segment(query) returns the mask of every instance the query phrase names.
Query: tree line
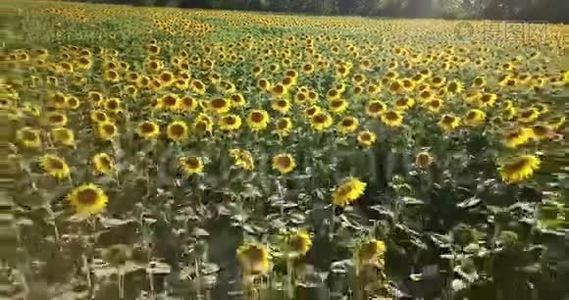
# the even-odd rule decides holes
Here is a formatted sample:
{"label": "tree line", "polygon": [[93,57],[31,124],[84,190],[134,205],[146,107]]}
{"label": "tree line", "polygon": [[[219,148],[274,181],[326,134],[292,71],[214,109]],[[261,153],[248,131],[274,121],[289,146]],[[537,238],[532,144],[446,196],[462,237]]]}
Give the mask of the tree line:
{"label": "tree line", "polygon": [[188,8],[247,10],[302,13],[324,15],[352,15],[386,17],[427,18],[476,18],[514,20],[528,20],[558,22],[569,22],[569,0],[87,0],[87,2],[99,2],[148,6],[164,6]]}

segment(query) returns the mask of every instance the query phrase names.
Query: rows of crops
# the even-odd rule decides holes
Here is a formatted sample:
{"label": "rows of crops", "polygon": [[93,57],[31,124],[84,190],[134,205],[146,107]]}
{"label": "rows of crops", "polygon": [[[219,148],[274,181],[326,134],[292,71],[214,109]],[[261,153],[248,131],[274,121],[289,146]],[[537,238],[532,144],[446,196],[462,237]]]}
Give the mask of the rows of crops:
{"label": "rows of crops", "polygon": [[10,138],[8,158],[15,181],[6,199],[14,229],[14,257],[2,267],[12,282],[11,296],[27,294],[32,299],[230,299],[244,297],[251,299],[360,299],[379,298],[559,299],[568,295],[569,265],[567,234],[569,209],[567,144],[565,140],[569,75],[562,37],[569,27],[551,24],[548,36],[513,38],[487,37],[488,22],[469,21],[470,35],[456,35],[459,22],[436,20],[378,20],[359,18],[289,16],[238,12],[143,8],[36,1],[9,1],[2,4],[8,12],[2,36],[0,100]]}

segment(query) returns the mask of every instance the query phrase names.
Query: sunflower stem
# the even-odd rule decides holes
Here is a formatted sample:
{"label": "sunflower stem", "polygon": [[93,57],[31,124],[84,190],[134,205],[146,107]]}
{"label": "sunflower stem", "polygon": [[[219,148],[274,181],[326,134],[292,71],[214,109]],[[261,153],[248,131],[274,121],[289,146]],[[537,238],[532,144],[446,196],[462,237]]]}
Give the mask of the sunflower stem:
{"label": "sunflower stem", "polygon": [[289,258],[287,258],[286,268],[287,276],[287,298],[290,299],[294,299],[295,295],[294,271],[294,263],[293,259]]}

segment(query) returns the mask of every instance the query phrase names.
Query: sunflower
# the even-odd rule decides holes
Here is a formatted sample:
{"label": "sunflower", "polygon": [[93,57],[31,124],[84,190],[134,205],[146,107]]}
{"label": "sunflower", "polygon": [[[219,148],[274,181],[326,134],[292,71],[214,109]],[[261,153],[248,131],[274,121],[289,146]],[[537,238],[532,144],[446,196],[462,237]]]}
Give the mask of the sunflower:
{"label": "sunflower", "polygon": [[456,79],[449,82],[446,87],[448,89],[446,89],[448,93],[453,95],[457,94],[461,94],[464,90],[464,83],[461,81]]}
{"label": "sunflower", "polygon": [[204,167],[203,162],[201,158],[196,156],[183,156],[185,157],[180,157],[178,161],[180,170],[182,171],[184,175],[188,177],[194,174],[199,174],[203,173],[203,169]]}
{"label": "sunflower", "polygon": [[352,133],[356,131],[359,125],[359,121],[355,117],[349,116],[345,116],[338,124],[338,131],[342,134],[344,135]]}
{"label": "sunflower", "polygon": [[357,140],[359,144],[365,147],[369,147],[373,145],[376,141],[377,138],[375,133],[372,132],[368,130],[363,130],[365,131],[360,131],[357,136]]}
{"label": "sunflower", "polygon": [[387,107],[385,103],[379,100],[371,100],[366,104],[365,111],[368,116],[373,117],[373,118],[378,117],[385,111]]}
{"label": "sunflower", "polygon": [[296,167],[296,163],[292,155],[291,155],[287,153],[282,153],[284,154],[279,154],[274,156],[272,160],[272,167],[277,170],[283,175],[291,172]]}
{"label": "sunflower", "polygon": [[530,141],[533,137],[533,130],[526,128],[516,128],[505,133],[502,142],[505,145],[510,148],[516,148],[521,145],[523,145]]}
{"label": "sunflower", "polygon": [[290,111],[291,107],[291,105],[289,101],[285,99],[276,99],[272,101],[271,106],[272,109],[284,115],[288,113]]}
{"label": "sunflower", "polygon": [[167,137],[171,140],[175,142],[180,142],[185,140],[188,138],[188,134],[189,132],[187,124],[183,121],[174,121],[170,123],[169,123],[167,127]]}
{"label": "sunflower", "polygon": [[304,256],[310,249],[312,245],[311,237],[309,233],[305,230],[297,230],[287,234],[284,239],[287,256],[290,258],[296,258]]}
{"label": "sunflower", "polygon": [[566,116],[554,116],[545,122],[555,130],[558,130],[564,126],[566,118],[564,117]]}
{"label": "sunflower", "polygon": [[341,99],[330,100],[329,103],[329,108],[331,112],[336,114],[340,114],[344,112],[348,109],[349,105],[349,104],[345,99],[339,98]]}
{"label": "sunflower", "polygon": [[485,86],[487,82],[485,77],[483,76],[478,76],[475,78],[474,79],[472,83],[472,86],[476,88],[481,88]]}
{"label": "sunflower", "polygon": [[542,140],[551,137],[554,132],[553,128],[547,125],[543,124],[536,124],[531,127],[532,132],[533,130],[532,136],[537,140]]}
{"label": "sunflower", "polygon": [[109,154],[105,153],[98,153],[93,156],[91,161],[93,169],[93,173],[97,175],[105,175],[107,176],[112,175],[115,169],[115,163],[113,159]]}
{"label": "sunflower", "polygon": [[113,112],[117,112],[121,110],[121,100],[118,98],[107,98],[109,99],[105,99],[103,103],[103,107],[108,111]]}
{"label": "sunflower", "polygon": [[234,107],[238,108],[240,107],[244,107],[247,103],[243,95],[239,93],[233,93],[229,98],[231,102],[231,106]]}
{"label": "sunflower", "polygon": [[268,80],[264,78],[261,78],[257,80],[256,86],[261,90],[265,91],[269,91],[270,90],[272,85],[271,84]]}
{"label": "sunflower", "polygon": [[104,80],[110,82],[114,83],[119,82],[121,78],[120,77],[119,73],[115,70],[113,69],[108,69],[110,70],[105,70],[103,76]]}
{"label": "sunflower", "polygon": [[308,107],[304,110],[304,114],[309,118],[310,118],[318,113],[322,111],[322,110],[319,106],[315,105],[313,105]]}
{"label": "sunflower", "polygon": [[497,98],[497,95],[492,93],[484,93],[483,95],[482,93],[478,99],[478,102],[484,107],[491,107],[494,105]]}
{"label": "sunflower", "polygon": [[77,214],[85,216],[93,215],[98,214],[104,210],[108,201],[108,198],[104,191],[98,186],[91,183],[86,183],[72,190],[67,196],[67,198]]}
{"label": "sunflower", "polygon": [[270,120],[269,114],[264,110],[259,109],[255,109],[250,111],[247,117],[247,123],[249,127],[252,131],[259,131],[264,129],[267,127]]}
{"label": "sunflower", "polygon": [[372,239],[368,239],[360,242],[357,246],[355,250],[356,268],[358,273],[366,266],[374,266],[375,268],[382,269],[384,268],[384,258],[386,250],[386,246],[384,242],[380,240]]}
{"label": "sunflower", "polygon": [[350,204],[360,198],[364,193],[367,183],[363,182],[357,178],[353,177],[349,177],[344,180],[341,184],[334,189],[332,196],[332,200],[333,204],[340,207],[344,207]]}
{"label": "sunflower", "polygon": [[438,98],[434,98],[425,103],[426,106],[429,111],[435,113],[439,112],[443,105],[443,101],[442,100]]}
{"label": "sunflower", "polygon": [[452,131],[457,128],[460,124],[460,119],[452,114],[444,114],[438,123],[439,127],[441,127],[447,133]]}
{"label": "sunflower", "polygon": [[53,111],[51,112],[46,113],[45,118],[47,125],[54,127],[64,127],[67,123],[67,116],[61,112]]}
{"label": "sunflower", "polygon": [[275,122],[275,133],[281,137],[287,136],[289,135],[293,125],[291,119],[287,117],[282,118],[278,119]]}
{"label": "sunflower", "polygon": [[197,94],[201,95],[205,94],[207,86],[206,88],[206,86],[201,80],[195,79],[191,81],[190,85],[193,92]]}
{"label": "sunflower", "polygon": [[237,250],[237,257],[242,269],[243,273],[256,276],[265,274],[269,271],[270,265],[270,261],[268,249],[265,245],[259,244],[246,244],[241,246]]}
{"label": "sunflower", "polygon": [[70,169],[64,159],[58,156],[50,154],[44,154],[40,160],[40,164],[45,172],[49,175],[57,179],[63,179],[69,177],[70,173]]}
{"label": "sunflower", "polygon": [[403,116],[401,112],[394,110],[388,110],[381,114],[381,119],[384,124],[389,127],[393,127],[393,128],[402,126],[403,120]]}
{"label": "sunflower", "polygon": [[238,149],[235,148],[228,151],[231,158],[234,160],[234,164],[239,167],[245,170],[249,171],[254,169],[254,161],[252,156],[250,152],[246,150]]}
{"label": "sunflower", "polygon": [[223,98],[214,98],[208,102],[208,106],[210,110],[211,111],[217,114],[224,114],[229,112],[231,108],[231,102]]}
{"label": "sunflower", "polygon": [[193,129],[200,134],[209,133],[213,130],[213,122],[212,118],[208,115],[204,113],[200,113],[196,118],[193,124]]}
{"label": "sunflower", "polygon": [[233,114],[229,114],[222,116],[219,120],[219,126],[221,130],[226,131],[235,131],[239,129],[242,123],[241,117],[237,115]]}
{"label": "sunflower", "polygon": [[342,95],[342,93],[338,90],[334,88],[331,89],[326,92],[326,97],[329,101],[339,99]]}
{"label": "sunflower", "polygon": [[474,109],[470,109],[466,114],[464,118],[464,123],[468,126],[476,126],[481,124],[485,121],[486,117],[486,115],[483,110]]}
{"label": "sunflower", "polygon": [[90,117],[93,122],[100,123],[105,122],[109,122],[110,120],[108,116],[104,111],[100,110],[94,110],[90,112]]}
{"label": "sunflower", "polygon": [[54,142],[62,145],[69,146],[74,146],[75,144],[75,139],[74,132],[71,130],[67,128],[61,127],[57,127],[59,128],[53,128],[51,131],[51,136]]}
{"label": "sunflower", "polygon": [[40,135],[40,131],[32,128],[30,127],[24,127],[20,129],[19,129],[16,134],[17,141],[22,145],[27,148],[38,148],[40,147],[42,143]]}
{"label": "sunflower", "polygon": [[419,98],[423,103],[427,103],[432,100],[435,96],[435,95],[431,90],[427,89],[423,90],[419,93]]}
{"label": "sunflower", "polygon": [[429,152],[423,151],[417,154],[415,158],[415,165],[420,168],[423,169],[427,169],[434,161],[433,157],[431,156]]}
{"label": "sunflower", "polygon": [[415,100],[412,98],[407,97],[404,97],[397,99],[395,103],[395,109],[400,111],[404,111],[408,109],[409,109],[415,105]]}
{"label": "sunflower", "polygon": [[159,135],[160,131],[158,124],[152,121],[143,121],[138,124],[137,130],[137,134],[141,137],[148,140],[156,138]]}
{"label": "sunflower", "polygon": [[107,121],[103,122],[101,122],[97,124],[97,131],[100,138],[107,141],[111,140],[118,135],[118,130],[116,126],[113,122]]}
{"label": "sunflower", "polygon": [[523,155],[504,162],[500,164],[499,171],[503,181],[507,183],[516,183],[524,180],[532,176],[535,170],[539,169],[541,162],[537,156],[533,155]]}
{"label": "sunflower", "polygon": [[531,123],[535,122],[540,115],[539,111],[535,108],[529,108],[518,113],[518,120],[522,123],[528,124]]}
{"label": "sunflower", "polygon": [[320,111],[312,116],[310,120],[312,128],[317,131],[322,131],[328,128],[332,125],[333,121],[332,117],[326,112],[324,111]]}

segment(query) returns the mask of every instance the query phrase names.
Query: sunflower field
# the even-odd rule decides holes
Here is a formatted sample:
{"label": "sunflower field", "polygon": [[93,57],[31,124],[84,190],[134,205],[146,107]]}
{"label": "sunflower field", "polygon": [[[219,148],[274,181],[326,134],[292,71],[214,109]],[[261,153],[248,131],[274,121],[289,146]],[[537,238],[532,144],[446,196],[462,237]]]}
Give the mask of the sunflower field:
{"label": "sunflower field", "polygon": [[[555,299],[569,300],[569,149],[566,121],[569,104],[569,62],[567,40],[569,25],[547,24],[547,36],[488,37],[488,26],[502,26],[500,22],[323,17],[213,10],[192,10],[85,4],[56,1],[2,0],[0,103],[2,114],[2,255],[0,294],[7,299]],[[465,26],[472,30],[466,36],[458,34]]]}

